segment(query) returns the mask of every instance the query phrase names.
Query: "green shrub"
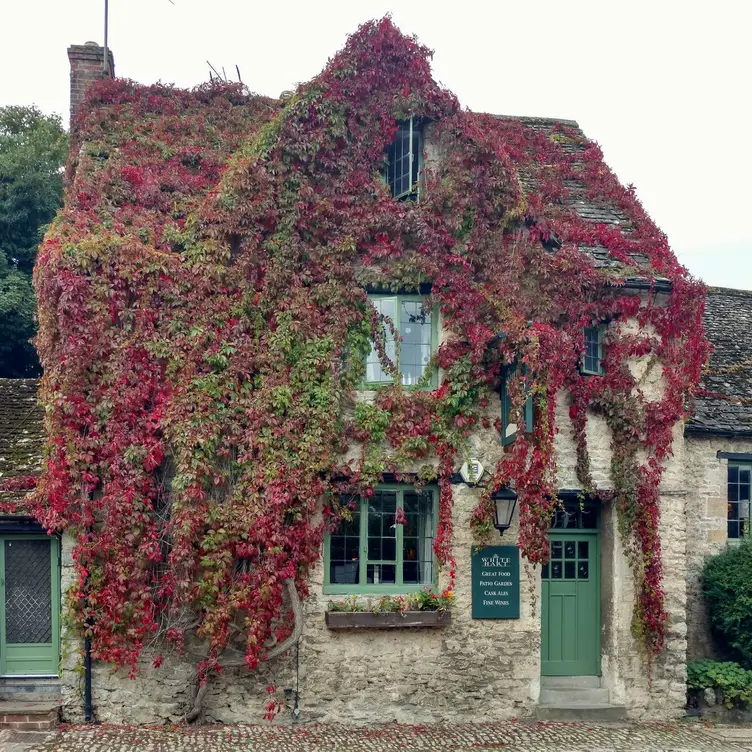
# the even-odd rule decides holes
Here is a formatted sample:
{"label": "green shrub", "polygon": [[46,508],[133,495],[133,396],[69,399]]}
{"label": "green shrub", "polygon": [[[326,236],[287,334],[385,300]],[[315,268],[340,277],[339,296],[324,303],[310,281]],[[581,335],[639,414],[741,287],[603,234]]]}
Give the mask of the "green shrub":
{"label": "green shrub", "polygon": [[708,560],[703,571],[703,592],[708,605],[711,624],[715,633],[727,647],[730,657],[734,657],[745,667],[752,668],[752,544],[745,542],[738,546],[731,547],[726,551]]}
{"label": "green shrub", "polygon": [[749,703],[752,699],[752,671],[743,668],[738,663],[730,662],[721,662],[703,659],[687,663],[687,681],[688,691],[696,690],[701,691],[708,687],[721,690],[725,704],[730,708],[739,703]]}

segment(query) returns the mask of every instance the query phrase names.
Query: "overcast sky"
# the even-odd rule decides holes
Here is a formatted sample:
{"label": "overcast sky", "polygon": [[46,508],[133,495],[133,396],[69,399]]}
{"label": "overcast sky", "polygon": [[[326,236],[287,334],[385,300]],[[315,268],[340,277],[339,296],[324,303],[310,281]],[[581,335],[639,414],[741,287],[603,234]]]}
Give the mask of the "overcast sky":
{"label": "overcast sky", "polygon": [[[378,0],[110,0],[110,39],[117,75],[148,84],[158,80],[189,87],[208,79],[208,61],[234,78],[236,64],[244,81],[254,92],[274,96],[317,74],[361,22],[392,12],[396,24],[434,50],[434,76],[472,110],[513,115],[537,115],[577,120],[588,136],[601,144],[607,161],[625,184],[634,183],[644,205],[668,237],[681,262],[709,284],[752,289],[752,58],[750,51],[752,0],[545,0],[385,2]],[[103,40],[104,0],[29,0],[4,4],[0,51],[0,105],[36,103],[43,111],[61,113],[68,120],[68,45]]]}

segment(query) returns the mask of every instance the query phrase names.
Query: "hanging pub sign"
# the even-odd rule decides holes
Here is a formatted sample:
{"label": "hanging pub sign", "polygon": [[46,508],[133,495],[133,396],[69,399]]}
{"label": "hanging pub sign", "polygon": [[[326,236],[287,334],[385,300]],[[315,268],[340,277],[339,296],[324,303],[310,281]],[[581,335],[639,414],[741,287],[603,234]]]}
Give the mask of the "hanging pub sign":
{"label": "hanging pub sign", "polygon": [[472,619],[520,619],[520,574],[519,549],[515,546],[496,546],[472,547],[471,554],[472,591]]}

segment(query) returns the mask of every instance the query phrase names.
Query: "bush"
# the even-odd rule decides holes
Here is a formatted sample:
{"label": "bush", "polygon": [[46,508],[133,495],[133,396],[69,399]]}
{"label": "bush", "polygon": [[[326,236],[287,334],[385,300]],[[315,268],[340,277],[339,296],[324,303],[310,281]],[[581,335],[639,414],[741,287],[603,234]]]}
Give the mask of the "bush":
{"label": "bush", "polygon": [[752,668],[752,543],[742,543],[708,560],[703,571],[703,591],[709,610],[710,619],[713,630],[726,646],[730,657],[735,657],[745,668]]}
{"label": "bush", "polygon": [[743,668],[738,663],[730,662],[721,662],[703,659],[687,663],[687,686],[690,691],[701,691],[708,687],[721,690],[725,704],[730,708],[737,704],[750,702],[752,698],[752,671]]}

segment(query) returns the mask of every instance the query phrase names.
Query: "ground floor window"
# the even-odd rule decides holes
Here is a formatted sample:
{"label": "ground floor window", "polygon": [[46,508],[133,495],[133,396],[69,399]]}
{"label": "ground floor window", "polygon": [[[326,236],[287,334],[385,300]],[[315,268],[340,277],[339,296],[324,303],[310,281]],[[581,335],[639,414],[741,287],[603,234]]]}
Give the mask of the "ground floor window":
{"label": "ground floor window", "polygon": [[395,486],[378,486],[371,497],[361,497],[350,509],[350,519],[343,520],[336,531],[327,537],[325,544],[325,593],[349,593],[408,592],[436,584],[436,567],[433,546],[435,534],[437,494],[434,488],[417,491],[411,486]]}
{"label": "ground floor window", "polygon": [[728,538],[742,538],[750,536],[750,480],[752,469],[752,464],[728,464]]}

